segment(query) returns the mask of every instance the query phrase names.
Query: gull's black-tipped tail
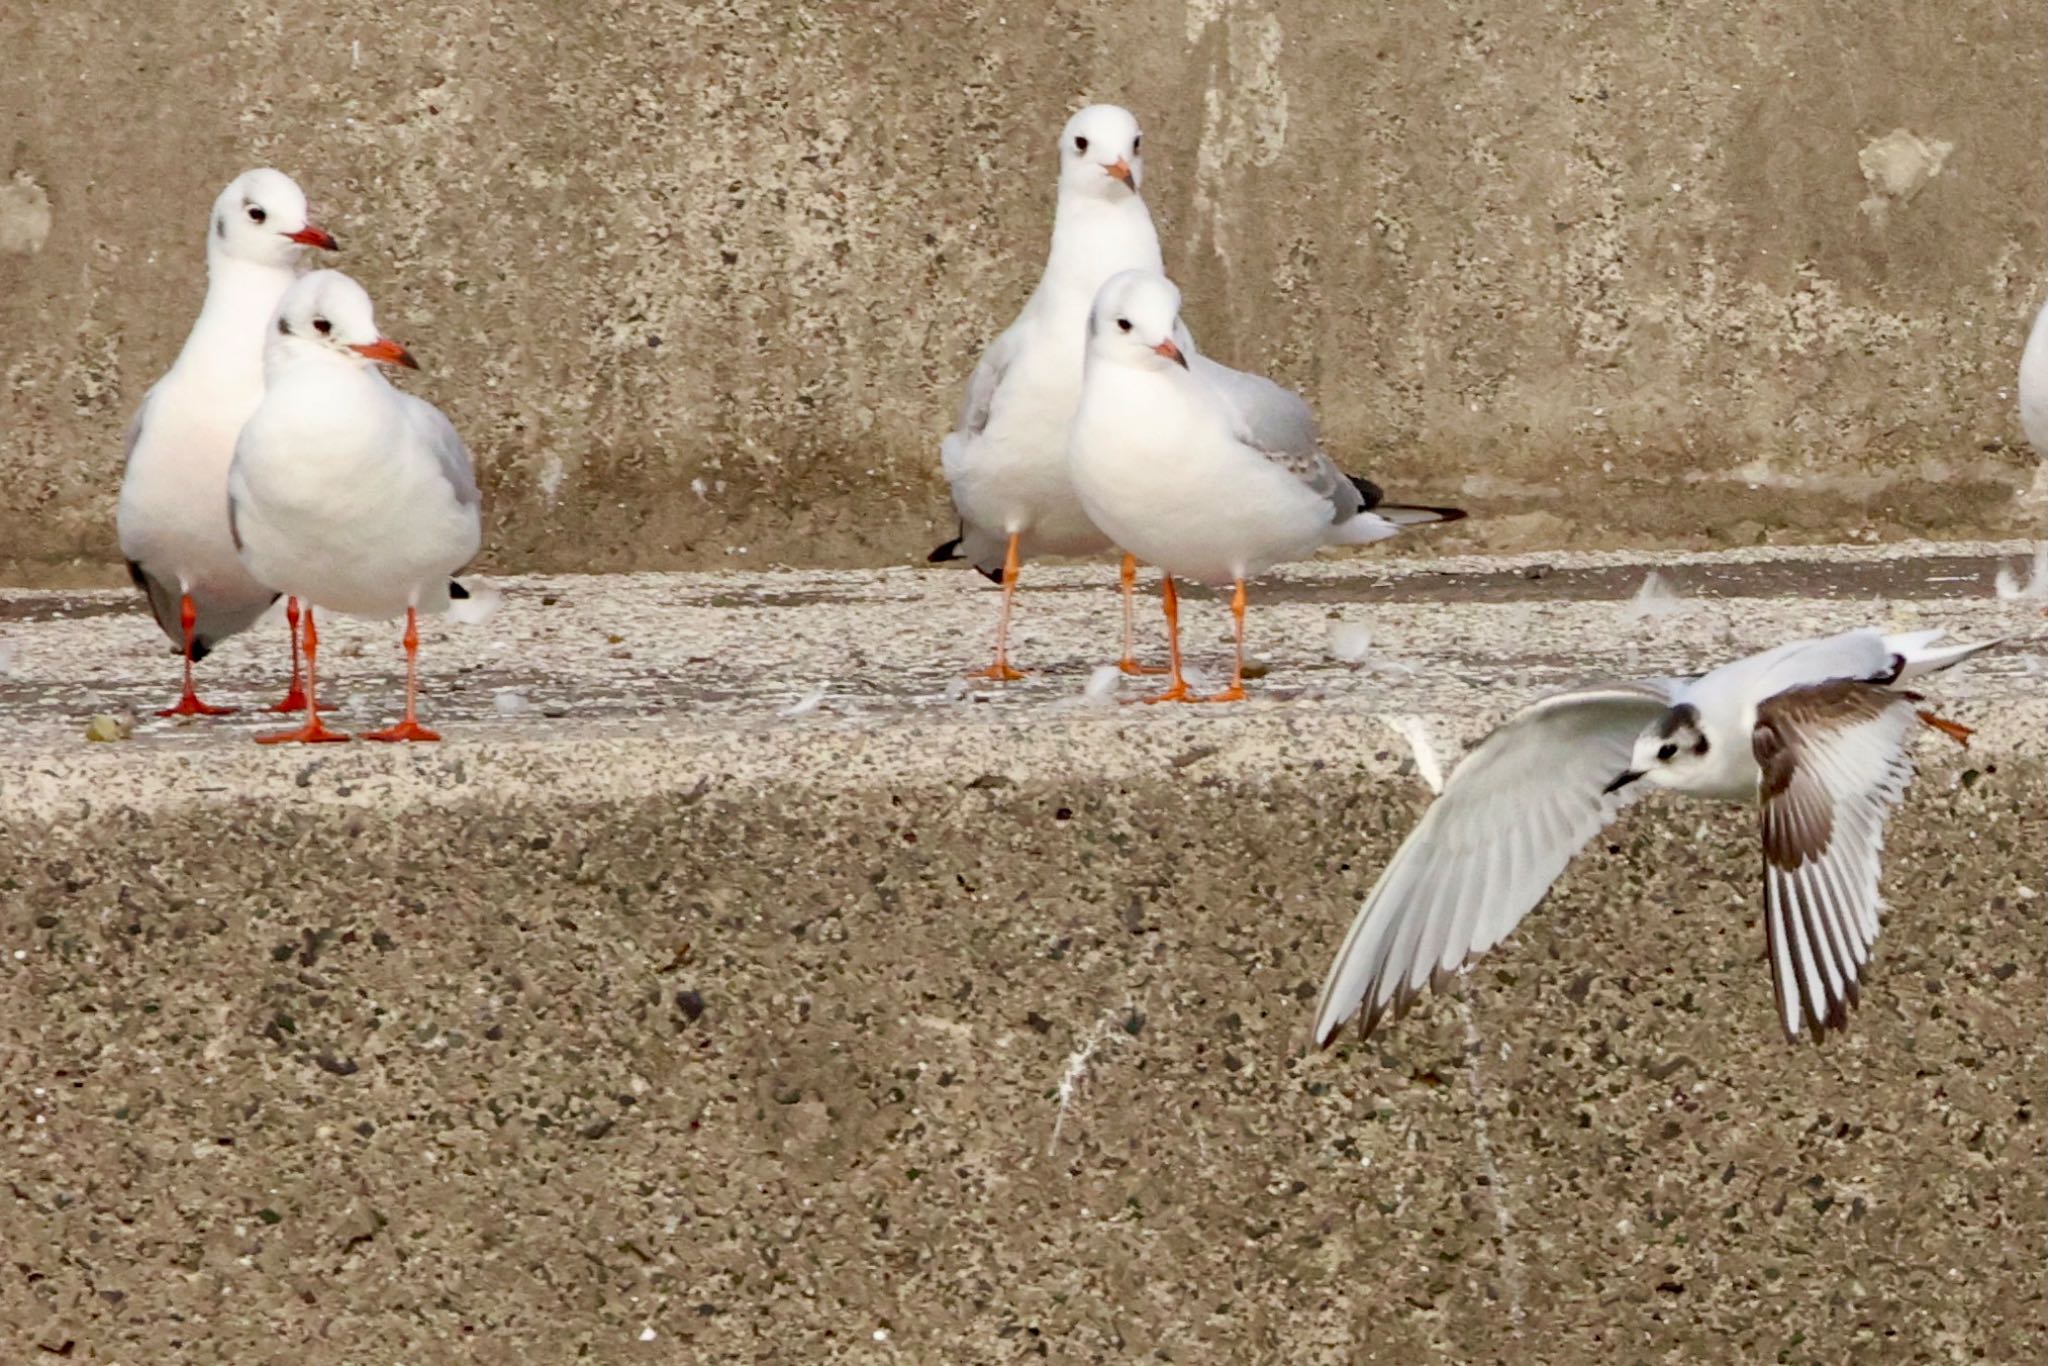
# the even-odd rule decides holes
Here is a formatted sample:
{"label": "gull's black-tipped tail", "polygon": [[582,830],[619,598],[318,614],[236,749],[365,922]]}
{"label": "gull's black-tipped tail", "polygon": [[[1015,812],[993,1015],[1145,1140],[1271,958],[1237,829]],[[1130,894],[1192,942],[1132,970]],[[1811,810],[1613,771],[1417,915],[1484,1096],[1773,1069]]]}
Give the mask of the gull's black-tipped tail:
{"label": "gull's black-tipped tail", "polygon": [[1363,477],[1351,475],[1350,479],[1364,500],[1364,510],[1375,513],[1386,521],[1401,526],[1418,525],[1459,521],[1468,515],[1463,509],[1417,505],[1393,504],[1384,502],[1384,492],[1378,485]]}
{"label": "gull's black-tipped tail", "polygon": [[1465,519],[1468,515],[1466,511],[1456,508],[1393,504],[1382,504],[1371,510],[1384,519],[1399,526],[1409,526],[1453,522]]}
{"label": "gull's black-tipped tail", "polygon": [[[934,548],[927,556],[927,563],[941,563],[968,559],[964,546],[965,528],[963,524],[960,535]],[[975,570],[991,582],[1001,584],[1002,572],[999,564],[993,567],[975,563]]]}

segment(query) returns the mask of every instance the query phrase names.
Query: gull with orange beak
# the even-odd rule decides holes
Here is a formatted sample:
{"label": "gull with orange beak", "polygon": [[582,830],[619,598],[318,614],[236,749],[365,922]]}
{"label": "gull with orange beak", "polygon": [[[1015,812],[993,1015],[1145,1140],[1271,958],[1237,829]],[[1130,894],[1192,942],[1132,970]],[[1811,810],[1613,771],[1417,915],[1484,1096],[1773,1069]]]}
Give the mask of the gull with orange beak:
{"label": "gull with orange beak", "polygon": [[481,546],[480,495],[468,450],[445,415],[433,405],[391,386],[379,366],[418,367],[408,350],[380,333],[366,292],[339,271],[319,271],[301,278],[278,305],[266,354],[267,392],[242,432],[228,478],[229,520],[244,564],[253,576],[305,599],[303,642],[307,679],[306,722],[300,729],[258,736],[261,743],[337,741],[349,738],[324,726],[315,707],[318,638],[314,607],[375,618],[406,617],[407,696],[401,721],[363,738],[384,741],[437,741],[417,719],[418,613],[445,611],[470,595],[450,578]]}
{"label": "gull with orange beak", "polygon": [[[162,716],[219,715],[231,710],[203,703],[195,693],[192,667],[223,639],[251,625],[279,596],[274,586],[250,575],[236,553],[227,522],[225,484],[238,433],[262,398],[265,336],[270,316],[293,281],[306,248],[336,250],[335,238],[308,220],[306,198],[297,184],[279,171],[258,168],[240,175],[217,196],[207,225],[208,285],[202,310],[172,368],[147,393],[129,430],[127,456],[116,512],[119,542],[133,581],[144,590],[157,623],[184,657],[182,698]],[[294,628],[292,690],[277,709],[301,707],[294,602],[286,612]]]}
{"label": "gull with orange beak", "polygon": [[[1164,570],[1162,589],[1171,653],[1171,684],[1151,701],[1242,701],[1247,581],[1279,563],[1307,557],[1324,546],[1367,544],[1393,536],[1406,526],[1461,519],[1460,509],[1386,504],[1377,485],[1344,473],[1322,450],[1314,416],[1301,397],[1264,378],[1200,357],[1180,319],[1180,292],[1159,272],[1133,270],[1116,274],[1101,288],[1090,319],[1084,388],[1072,429],[1070,459],[1073,484],[1089,517],[1123,549]],[[1206,699],[1194,697],[1181,674],[1175,577],[1232,587],[1237,662],[1229,689]]]}
{"label": "gull with orange beak", "polygon": [[[1066,437],[1080,394],[1087,313],[1101,283],[1121,269],[1162,269],[1158,238],[1140,192],[1143,179],[1142,134],[1135,116],[1118,106],[1092,105],[1071,116],[1059,136],[1060,175],[1050,254],[1036,288],[1013,323],[990,344],[970,378],[954,429],[941,443],[942,464],[959,518],[960,536],[931,552],[930,561],[965,559],[1004,589],[993,663],[974,676],[1003,682],[1024,677],[1009,661],[1009,623],[1022,560],[1033,556],[1098,555],[1112,547],[1081,506],[1068,475]],[[1127,555],[1123,562],[1124,640],[1122,667],[1126,673],[1146,672],[1133,658],[1131,599],[1136,563]]]}

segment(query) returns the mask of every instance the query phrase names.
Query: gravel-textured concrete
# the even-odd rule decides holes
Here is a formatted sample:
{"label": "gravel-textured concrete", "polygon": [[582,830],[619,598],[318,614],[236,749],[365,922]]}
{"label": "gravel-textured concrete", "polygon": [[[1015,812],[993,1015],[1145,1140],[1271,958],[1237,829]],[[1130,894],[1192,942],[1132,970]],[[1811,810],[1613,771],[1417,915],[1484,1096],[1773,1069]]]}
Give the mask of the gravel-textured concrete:
{"label": "gravel-textured concrete", "polygon": [[[86,743],[86,721],[167,699],[172,660],[124,594],[0,596],[0,1325],[7,1361],[705,1361],[2020,1361],[2042,1349],[2048,860],[2048,643],[2037,605],[1992,598],[1990,546],[1665,561],[1679,604],[1645,617],[1628,605],[1645,565],[1625,558],[1324,563],[1254,595],[1260,700],[1238,708],[1115,708],[1079,700],[1116,621],[1106,568],[1049,575],[1021,601],[1022,686],[961,691],[951,679],[985,647],[992,595],[943,572],[517,580],[487,627],[430,631],[426,657],[443,747],[259,750],[246,717]],[[1866,621],[2015,639],[1940,687],[1942,710],[1980,728],[1967,755],[1930,735],[1887,856],[1892,913],[1849,1033],[1820,1050],[1781,1042],[1762,953],[1750,818],[1656,801],[1628,815],[1465,985],[1362,1046],[1303,1054],[1309,1000],[1358,897],[1427,797],[1385,715],[1419,715],[1449,751],[1536,691],[1592,672],[1668,670],[1800,632]],[[398,678],[391,631],[330,623],[342,724],[381,716]],[[273,640],[237,639],[206,667],[224,700],[267,696]],[[1209,599],[1188,609],[1199,665],[1221,666],[1224,613]],[[1332,614],[1373,630],[1374,655],[1354,666],[1326,655]]]}
{"label": "gravel-textured concrete", "polygon": [[1465,0],[1417,7],[1327,0],[1063,0],[1058,5],[837,0],[421,0],[401,6],[49,0],[0,6],[0,335],[10,339],[0,392],[0,582],[115,581],[112,507],[125,421],[177,348],[195,308],[205,207],[236,171],[268,161],[299,177],[392,330],[427,366],[412,383],[447,409],[478,450],[497,570],[899,563],[950,533],[936,447],[978,350],[1023,302],[1045,250],[1054,130],[1085,99],[1123,100],[1145,116],[1149,199],[1197,334],[1222,359],[1270,370],[1315,398],[1338,452],[1394,487],[1483,512],[1453,545],[1755,544],[1761,537],[2028,534],[2012,503],[2036,467],[2019,438],[2012,389],[2025,326],[2048,283],[2048,103],[2039,99],[2048,29],[2012,0],[1917,5]]}

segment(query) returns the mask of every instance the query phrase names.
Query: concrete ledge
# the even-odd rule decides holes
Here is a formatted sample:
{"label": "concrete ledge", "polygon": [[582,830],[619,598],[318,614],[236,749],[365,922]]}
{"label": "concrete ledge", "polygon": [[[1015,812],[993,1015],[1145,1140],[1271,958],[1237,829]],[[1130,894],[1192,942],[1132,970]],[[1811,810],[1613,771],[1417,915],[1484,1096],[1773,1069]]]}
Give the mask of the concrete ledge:
{"label": "concrete ledge", "polygon": [[[1019,617],[1027,685],[960,694],[951,678],[982,651],[994,602],[967,574],[910,571],[515,581],[489,626],[433,630],[425,651],[444,747],[276,753],[246,743],[250,717],[87,745],[85,720],[167,701],[172,662],[126,596],[22,593],[0,599],[0,1124],[11,1184],[0,1192],[0,1324],[77,1360],[844,1360],[1575,1360],[1871,1353],[2022,1359],[2040,1324],[2048,888],[2048,668],[2040,607],[1991,597],[1996,545],[1692,557],[1661,562],[1681,605],[1640,619],[1626,605],[1648,566],[1621,554],[1530,562],[1357,560],[1316,565],[1254,596],[1253,640],[1273,664],[1260,702],[1234,709],[1107,708],[1079,700],[1118,623],[1104,569],[1041,571]],[[1969,754],[1930,741],[1889,845],[1890,920],[1850,1033],[1823,1049],[1785,1047],[1773,1023],[1748,816],[1660,802],[1640,807],[1465,984],[1364,1046],[1303,1055],[1307,1002],[1358,898],[1427,797],[1385,715],[1418,716],[1449,755],[1531,694],[1591,673],[1657,671],[1863,620],[2016,639],[1941,688],[1944,710],[1980,728]],[[337,620],[329,636],[344,725],[370,724],[396,693],[395,631]],[[230,643],[208,667],[223,701],[266,698],[276,633]],[[1375,655],[1351,667],[1325,651],[1331,613],[1371,626]],[[1213,673],[1226,616],[1199,601],[1190,640]]]}

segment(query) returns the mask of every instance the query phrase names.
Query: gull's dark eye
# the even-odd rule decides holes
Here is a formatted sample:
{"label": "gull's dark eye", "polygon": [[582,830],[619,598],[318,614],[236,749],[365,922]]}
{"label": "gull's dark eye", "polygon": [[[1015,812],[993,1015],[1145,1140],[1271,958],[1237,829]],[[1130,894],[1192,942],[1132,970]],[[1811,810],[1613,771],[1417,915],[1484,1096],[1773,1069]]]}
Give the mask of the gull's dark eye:
{"label": "gull's dark eye", "polygon": [[1657,752],[1657,758],[1661,761],[1667,761],[1674,757],[1678,749],[1675,743],[1664,743]]}
{"label": "gull's dark eye", "polygon": [[267,212],[259,206],[251,205],[247,211],[251,221],[260,224],[267,220]]}
{"label": "gull's dark eye", "polygon": [[1083,136],[1077,136],[1074,141],[1075,146],[1077,151],[1084,153],[1088,150],[1089,142],[1087,138]]}
{"label": "gull's dark eye", "polygon": [[1127,333],[1132,330],[1132,324],[1128,319],[1118,318],[1117,323],[1120,330]]}
{"label": "gull's dark eye", "polygon": [[1709,746],[1708,740],[1703,736],[1696,741],[1692,748],[1692,752],[1697,756],[1703,756],[1708,752]]}
{"label": "gull's dark eye", "polygon": [[316,317],[313,322],[314,329],[323,336],[331,333],[332,326],[331,322],[323,317]]}

